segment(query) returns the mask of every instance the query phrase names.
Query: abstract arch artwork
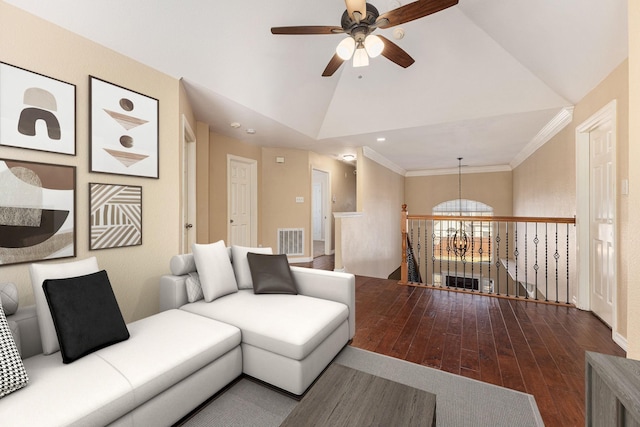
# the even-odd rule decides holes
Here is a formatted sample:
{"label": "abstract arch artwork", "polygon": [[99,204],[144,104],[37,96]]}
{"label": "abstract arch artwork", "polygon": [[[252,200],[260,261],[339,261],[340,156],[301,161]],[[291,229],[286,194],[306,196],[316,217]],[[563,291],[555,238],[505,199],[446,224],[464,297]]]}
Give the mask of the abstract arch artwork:
{"label": "abstract arch artwork", "polygon": [[158,100],[104,81],[92,76],[90,77],[91,105],[91,171],[154,178],[159,178]]}
{"label": "abstract arch artwork", "polygon": [[0,159],[0,265],[3,265],[75,256],[75,167]]}
{"label": "abstract arch artwork", "polygon": [[136,186],[90,183],[90,250],[142,245],[142,187]]}
{"label": "abstract arch artwork", "polygon": [[0,145],[75,155],[76,134],[75,129],[75,85],[64,82],[7,64],[0,62]]}

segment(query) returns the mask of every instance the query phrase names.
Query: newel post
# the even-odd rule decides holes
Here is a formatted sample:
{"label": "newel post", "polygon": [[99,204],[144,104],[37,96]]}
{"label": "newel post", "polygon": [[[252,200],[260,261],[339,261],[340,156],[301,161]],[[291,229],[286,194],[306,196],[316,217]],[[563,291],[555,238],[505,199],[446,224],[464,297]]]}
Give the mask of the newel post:
{"label": "newel post", "polygon": [[401,267],[400,276],[401,276],[399,284],[407,285],[408,281],[408,274],[407,251],[407,239],[408,217],[407,204],[402,204],[401,221],[402,248]]}

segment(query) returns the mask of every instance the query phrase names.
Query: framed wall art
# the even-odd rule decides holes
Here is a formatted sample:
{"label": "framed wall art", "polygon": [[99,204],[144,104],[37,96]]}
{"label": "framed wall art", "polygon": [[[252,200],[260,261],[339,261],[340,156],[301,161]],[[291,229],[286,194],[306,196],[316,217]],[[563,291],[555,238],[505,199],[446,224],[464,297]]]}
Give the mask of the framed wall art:
{"label": "framed wall art", "polygon": [[90,171],[153,178],[159,178],[159,100],[90,76],[90,146],[91,152]]}
{"label": "framed wall art", "polygon": [[142,245],[142,187],[138,186],[89,183],[90,207],[90,250]]}
{"label": "framed wall art", "polygon": [[76,256],[75,210],[75,197],[76,167],[4,159],[0,159],[0,265],[4,265],[70,257]]}
{"label": "framed wall art", "polygon": [[76,89],[75,85],[4,63],[0,63],[0,145],[72,155],[76,155]]}

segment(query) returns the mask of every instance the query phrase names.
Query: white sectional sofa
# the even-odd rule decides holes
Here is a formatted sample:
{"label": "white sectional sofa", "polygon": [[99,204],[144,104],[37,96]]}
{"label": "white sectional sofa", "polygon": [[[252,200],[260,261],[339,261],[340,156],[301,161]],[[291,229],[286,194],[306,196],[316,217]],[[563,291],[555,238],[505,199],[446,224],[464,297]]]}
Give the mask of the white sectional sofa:
{"label": "white sectional sofa", "polygon": [[[282,294],[256,294],[251,287],[238,283],[240,289],[209,302],[204,299],[188,303],[187,280],[197,269],[193,254],[175,256],[171,263],[172,275],[162,276],[160,284],[160,299],[161,309],[172,309],[177,308],[234,326],[241,330],[242,368],[245,374],[297,395],[301,395],[355,334],[355,277],[351,274],[319,270],[292,266],[291,272],[297,285],[298,295]],[[245,275],[236,264],[243,261],[237,259],[246,254],[234,247],[234,257],[229,250],[229,257],[233,259],[235,276],[240,279]]]}
{"label": "white sectional sofa", "polygon": [[161,313],[126,325],[130,338],[93,352],[70,363],[63,363],[60,353],[44,354],[38,315],[34,306],[22,307],[7,319],[20,344],[23,363],[29,378],[28,386],[0,398],[0,418],[2,426],[64,426],[71,425],[160,426],[173,424],[244,373],[295,394],[302,394],[355,333],[355,283],[353,275],[293,267],[291,271],[297,286],[297,294],[254,294],[253,289],[241,289],[219,297],[210,302],[202,300],[189,303],[186,282],[197,271],[194,255],[177,255],[171,261],[172,274],[161,277],[160,290]]}

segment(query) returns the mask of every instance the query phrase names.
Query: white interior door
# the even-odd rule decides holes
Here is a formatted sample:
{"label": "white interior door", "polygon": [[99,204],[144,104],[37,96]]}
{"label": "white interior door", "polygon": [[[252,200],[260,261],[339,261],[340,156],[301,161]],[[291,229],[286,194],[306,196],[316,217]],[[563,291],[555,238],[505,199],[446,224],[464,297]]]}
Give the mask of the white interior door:
{"label": "white interior door", "polygon": [[312,199],[313,206],[313,212],[312,216],[313,220],[313,240],[320,241],[324,241],[324,223],[323,200],[323,193],[322,184],[318,182],[313,182],[313,201]]}
{"label": "white interior door", "polygon": [[612,326],[615,300],[616,272],[615,231],[615,148],[611,121],[607,121],[590,131],[589,135],[590,153],[590,181],[591,185],[590,204],[590,249],[591,281],[590,288],[591,308],[594,313],[610,326]]}
{"label": "white interior door", "polygon": [[256,162],[252,160],[229,156],[228,162],[228,245],[252,246],[256,246],[256,238],[257,234],[256,225],[256,202],[257,198],[256,193]]}

